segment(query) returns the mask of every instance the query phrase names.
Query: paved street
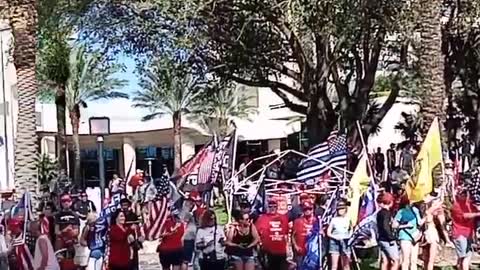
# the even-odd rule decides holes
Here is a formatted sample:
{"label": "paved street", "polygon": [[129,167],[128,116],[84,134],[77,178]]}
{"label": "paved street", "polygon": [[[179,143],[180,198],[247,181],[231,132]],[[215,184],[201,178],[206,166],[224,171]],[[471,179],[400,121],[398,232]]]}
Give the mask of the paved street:
{"label": "paved street", "polygon": [[148,254],[140,254],[140,270],[156,270],[161,269],[161,267],[159,263],[158,255],[155,253],[150,253]]}

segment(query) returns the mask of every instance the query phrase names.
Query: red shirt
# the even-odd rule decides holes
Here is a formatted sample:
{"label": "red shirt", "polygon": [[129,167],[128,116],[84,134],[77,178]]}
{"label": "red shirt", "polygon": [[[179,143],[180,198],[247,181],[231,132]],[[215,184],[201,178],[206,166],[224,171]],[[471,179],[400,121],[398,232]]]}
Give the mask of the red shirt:
{"label": "red shirt", "polygon": [[458,236],[463,236],[470,239],[472,238],[474,233],[475,223],[473,218],[469,219],[464,218],[463,213],[473,213],[476,209],[470,201],[463,201],[457,200],[452,207],[451,212],[453,226],[452,235],[454,239],[460,237]]}
{"label": "red shirt", "polygon": [[285,255],[287,251],[288,223],[288,219],[287,215],[275,214],[264,214],[259,217],[256,224],[257,229],[260,234],[262,245],[263,250],[269,253],[280,255]]}
{"label": "red shirt", "polygon": [[302,217],[298,218],[294,221],[293,226],[294,239],[296,243],[300,248],[301,249],[298,255],[303,256],[307,255],[306,254],[306,243],[307,237],[310,233],[314,223],[315,219],[313,216],[309,218]]}
{"label": "red shirt", "polygon": [[196,208],[193,212],[195,219],[198,222],[200,222],[202,216],[206,211],[207,210],[205,206],[203,205],[199,206],[196,206]]}
{"label": "red shirt", "polygon": [[183,224],[176,222],[173,218],[168,218],[165,222],[163,229],[163,233],[169,234],[162,238],[157,250],[158,252],[165,251],[175,251],[183,249],[183,237],[185,229]]}
{"label": "red shirt", "polygon": [[109,265],[117,267],[128,267],[130,258],[130,249],[128,241],[128,236],[132,233],[127,227],[123,228],[116,224],[113,224],[110,229],[110,248]]}

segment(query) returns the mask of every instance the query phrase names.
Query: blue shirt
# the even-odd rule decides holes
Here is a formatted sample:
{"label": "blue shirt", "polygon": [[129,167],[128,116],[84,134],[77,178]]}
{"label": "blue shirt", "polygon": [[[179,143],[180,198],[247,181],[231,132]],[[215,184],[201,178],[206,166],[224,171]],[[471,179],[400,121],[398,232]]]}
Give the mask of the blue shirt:
{"label": "blue shirt", "polygon": [[417,207],[408,206],[399,210],[395,216],[395,220],[401,225],[407,225],[411,228],[400,229],[398,233],[398,239],[401,240],[412,241],[414,236],[419,230],[418,226],[421,219],[420,213]]}

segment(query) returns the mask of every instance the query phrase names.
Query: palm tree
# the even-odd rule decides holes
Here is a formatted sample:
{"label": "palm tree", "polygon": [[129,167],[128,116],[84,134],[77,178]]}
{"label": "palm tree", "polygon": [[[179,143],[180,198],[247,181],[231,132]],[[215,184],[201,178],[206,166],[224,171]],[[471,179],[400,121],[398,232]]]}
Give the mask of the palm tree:
{"label": "palm tree", "polygon": [[419,87],[421,92],[424,96],[421,108],[420,114],[423,124],[421,132],[424,137],[427,133],[429,128],[435,117],[439,117],[442,121],[445,115],[443,111],[445,98],[444,71],[444,57],[442,51],[442,37],[441,28],[442,0],[421,0],[419,4],[420,10],[420,21],[419,28],[421,39],[420,45],[419,70],[420,83]]}
{"label": "palm tree", "polygon": [[69,57],[71,48],[67,42],[69,31],[63,33],[60,30],[54,33],[49,33],[49,35],[44,35],[39,50],[39,58],[37,62],[37,77],[39,81],[40,90],[39,97],[40,101],[45,102],[54,101],[56,106],[57,131],[56,142],[56,154],[58,161],[58,170],[66,171],[67,165],[66,153],[67,149],[66,132],[66,116],[65,89],[69,76]]}
{"label": "palm tree", "polygon": [[35,72],[37,37],[36,33],[37,29],[37,12],[36,7],[37,1],[31,0],[29,1],[7,1],[7,7],[3,7],[11,26],[14,39],[13,50],[13,59],[17,74],[18,102],[18,111],[17,128],[15,146],[15,184],[18,190],[25,189],[35,194],[38,188],[37,170],[35,160],[38,151],[36,133],[35,101],[37,93],[37,82],[35,76]]}
{"label": "palm tree", "polygon": [[395,125],[393,129],[399,130],[406,141],[401,142],[398,146],[399,149],[403,149],[405,146],[410,145],[414,146],[418,144],[419,132],[422,126],[422,122],[420,118],[414,113],[409,113],[401,112],[402,120]]}
{"label": "palm tree", "polygon": [[174,162],[175,172],[182,166],[181,145],[181,134],[182,116],[186,116],[193,111],[196,104],[195,100],[202,91],[203,85],[197,77],[184,68],[183,63],[176,63],[171,59],[164,58],[156,61],[149,69],[145,71],[139,82],[142,89],[134,94],[134,107],[148,109],[149,113],[142,118],[142,121],[148,121],[166,114],[172,116],[173,126],[173,134],[175,158]]}
{"label": "palm tree", "polygon": [[250,120],[249,117],[253,114],[257,112],[256,108],[250,105],[248,102],[252,97],[247,95],[240,89],[236,89],[235,86],[224,82],[214,82],[209,85],[209,91],[205,92],[204,97],[205,98],[197,99],[194,107],[196,110],[190,114],[189,119],[201,125],[204,129],[208,130],[211,134],[217,134],[222,137],[228,134],[230,123],[237,119],[245,119]]}
{"label": "palm tree", "polygon": [[79,134],[79,130],[81,114],[81,108],[87,108],[87,101],[92,101],[104,99],[123,98],[128,98],[127,94],[117,91],[125,85],[126,81],[113,77],[119,70],[119,66],[105,66],[101,56],[95,53],[87,53],[84,46],[74,46],[71,51],[69,62],[69,72],[70,74],[65,87],[66,106],[71,120],[74,156],[74,183],[78,185],[81,184],[81,168]]}

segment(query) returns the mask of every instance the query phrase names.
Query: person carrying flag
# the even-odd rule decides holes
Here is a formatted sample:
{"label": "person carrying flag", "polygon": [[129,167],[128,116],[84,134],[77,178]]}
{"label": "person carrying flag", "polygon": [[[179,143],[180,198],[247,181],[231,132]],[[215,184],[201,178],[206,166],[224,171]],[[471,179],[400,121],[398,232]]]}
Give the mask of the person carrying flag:
{"label": "person carrying flag", "polygon": [[306,242],[309,234],[311,233],[313,225],[316,219],[313,215],[313,205],[310,201],[305,201],[301,204],[303,212],[302,216],[296,219],[293,224],[292,241],[293,248],[295,260],[297,264],[297,269],[301,269],[303,259],[307,252]]}
{"label": "person carrying flag", "polygon": [[394,202],[394,197],[389,193],[384,193],[378,197],[377,201],[380,208],[381,208],[377,214],[376,218],[378,229],[378,239],[379,247],[381,252],[382,262],[381,269],[386,270],[394,270],[398,269],[399,263],[399,251],[392,225],[393,221],[392,207]]}
{"label": "person carrying flag", "polygon": [[24,232],[24,219],[17,217],[15,217],[8,220],[7,227],[11,234],[11,242],[10,244],[11,248],[9,252],[9,256],[8,260],[10,269],[23,270],[33,270],[33,259],[30,251],[25,241]]}

